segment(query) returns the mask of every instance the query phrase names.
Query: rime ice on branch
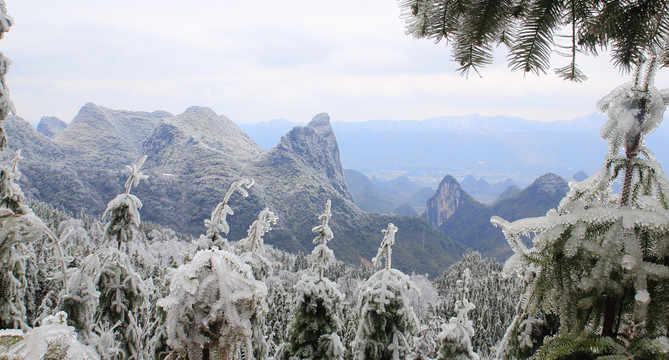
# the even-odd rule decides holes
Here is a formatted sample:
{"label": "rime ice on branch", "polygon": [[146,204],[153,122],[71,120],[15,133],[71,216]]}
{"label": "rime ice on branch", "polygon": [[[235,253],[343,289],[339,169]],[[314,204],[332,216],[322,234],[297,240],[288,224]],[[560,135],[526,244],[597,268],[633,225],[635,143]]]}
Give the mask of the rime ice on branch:
{"label": "rime ice on branch", "polygon": [[232,183],[225,195],[223,201],[218,204],[211,214],[211,218],[204,221],[205,226],[207,229],[206,234],[201,236],[197,242],[199,249],[207,249],[215,245],[222,249],[227,243],[227,239],[220,236],[220,233],[228,234],[229,230],[229,226],[227,222],[227,216],[235,213],[228,204],[230,198],[235,191],[239,191],[244,198],[250,196],[246,190],[254,185],[254,181],[250,179],[242,179]]}
{"label": "rime ice on branch", "polygon": [[140,180],[148,179],[148,175],[143,174],[140,170],[147,157],[146,154],[136,163],[125,167],[131,173],[125,183],[125,193],[117,195],[114,199],[109,202],[103,215],[103,219],[110,217],[110,222],[106,225],[105,232],[108,238],[116,240],[119,250],[122,244],[131,241],[135,236],[141,221],[139,211],[142,206],[140,199],[130,193],[132,186],[137,186]]}
{"label": "rime ice on branch", "polygon": [[384,235],[379,251],[374,259],[374,263],[379,266],[382,257],[386,257],[386,268],[378,271],[369,278],[362,286],[356,311],[358,315],[359,321],[355,339],[352,344],[354,359],[359,360],[384,359],[402,360],[411,353],[413,337],[420,327],[408,297],[408,291],[420,292],[408,276],[399,271],[390,267],[391,261],[392,246],[395,241],[394,236],[398,229],[391,223],[386,230],[381,231]]}
{"label": "rime ice on branch", "polygon": [[463,271],[462,279],[457,281],[458,292],[459,296],[455,305],[456,316],[451,318],[448,323],[442,325],[442,330],[437,336],[441,344],[438,359],[443,359],[478,360],[479,356],[473,351],[471,339],[474,335],[474,330],[471,319],[469,320],[468,313],[475,308],[474,304],[470,303],[466,296],[469,291],[470,272],[468,268]]}
{"label": "rime ice on branch", "polygon": [[391,264],[392,250],[391,246],[395,244],[395,234],[399,229],[391,223],[389,223],[388,228],[382,231],[384,237],[379,248],[376,256],[371,260],[376,267],[380,267],[382,259],[385,257],[386,261],[386,270],[391,270]]}
{"label": "rime ice on branch", "polygon": [[326,359],[339,360],[343,359],[345,349],[338,333],[343,329],[340,317],[344,295],[337,289],[337,285],[323,276],[329,262],[334,259],[334,254],[327,246],[327,242],[334,237],[328,223],[331,216],[331,203],[328,199],[323,214],[318,217],[321,221],[321,225],[314,227],[311,232],[318,233],[313,242],[318,244],[311,254],[314,270],[318,271],[319,277],[303,276],[295,286],[297,294],[295,317],[289,326],[288,342],[279,348],[276,358],[280,360],[298,359]]}
{"label": "rime ice on branch", "polygon": [[[609,142],[609,150],[602,169],[580,183],[571,181],[569,191],[556,210],[551,210],[543,217],[523,219],[510,223],[498,217],[492,217],[491,222],[500,227],[515,253],[505,264],[506,271],[518,273],[525,280],[525,289],[517,310],[517,315],[507,333],[502,351],[507,357],[519,357],[528,348],[536,350],[545,336],[560,331],[553,344],[577,335],[609,337],[622,343],[623,348],[644,348],[657,335],[666,334],[669,315],[665,310],[669,297],[669,265],[666,260],[669,256],[669,182],[655,156],[645,145],[644,136],[653,132],[661,121],[669,99],[669,91],[656,89],[652,84],[656,63],[652,59],[638,70],[634,82],[619,87],[599,102],[598,109],[609,117],[600,134]],[[614,195],[610,186],[622,176],[622,193]],[[537,325],[527,332],[523,324],[540,324],[544,332],[536,333]],[[528,248],[524,242],[531,234],[533,247]],[[536,334],[530,341],[524,334]]]}
{"label": "rime ice on branch", "polygon": [[317,245],[312,252],[312,261],[314,270],[318,271],[319,277],[322,281],[324,272],[327,268],[330,261],[334,259],[334,255],[331,249],[328,248],[327,244],[334,236],[329,224],[329,220],[332,216],[331,209],[331,200],[327,200],[324,212],[318,218],[321,222],[321,224],[313,228],[312,227],[312,232],[319,234],[314,238],[313,243]]}

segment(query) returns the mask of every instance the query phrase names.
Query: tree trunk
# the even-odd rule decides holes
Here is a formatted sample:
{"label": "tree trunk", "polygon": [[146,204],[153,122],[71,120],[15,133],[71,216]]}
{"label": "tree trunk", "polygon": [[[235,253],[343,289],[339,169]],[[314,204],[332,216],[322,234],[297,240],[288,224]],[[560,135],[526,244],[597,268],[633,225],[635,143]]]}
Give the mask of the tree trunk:
{"label": "tree trunk", "polygon": [[607,298],[602,329],[602,336],[611,337],[614,335],[613,326],[614,328],[615,320],[616,310],[618,299],[617,297],[607,296]]}

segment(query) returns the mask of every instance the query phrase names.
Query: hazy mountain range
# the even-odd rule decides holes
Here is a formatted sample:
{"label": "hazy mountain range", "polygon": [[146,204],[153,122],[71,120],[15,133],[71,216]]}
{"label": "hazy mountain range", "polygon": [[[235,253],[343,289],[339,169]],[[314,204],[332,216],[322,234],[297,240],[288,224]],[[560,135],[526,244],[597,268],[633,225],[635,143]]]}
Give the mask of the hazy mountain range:
{"label": "hazy mountain range", "polygon": [[203,107],[191,107],[181,114],[175,115],[160,111],[151,113],[114,110],[86,103],[68,126],[49,118],[39,125],[40,132],[19,117],[11,117],[5,122],[10,148],[23,150],[21,186],[29,197],[44,201],[74,213],[101,214],[109,200],[121,192],[126,176],[125,167],[144,154],[149,155],[143,169],[151,177],[132,190],[144,203],[141,213],[143,220],[155,222],[181,232],[197,235],[204,232],[203,222],[221,200],[231,182],[242,177],[252,177],[256,183],[245,200],[233,195],[231,205],[236,213],[228,218],[231,228],[230,239],[236,240],[246,236],[246,230],[263,208],[268,207],[279,216],[279,224],[265,237],[268,243],[288,251],[309,253],[313,249],[311,228],[319,223],[317,217],[323,210],[326,200],[332,199],[333,217],[330,222],[336,237],[331,246],[338,258],[354,263],[373,258],[382,238],[381,230],[391,221],[399,228],[393,263],[402,270],[436,275],[457,259],[465,249],[418,217],[365,213],[356,206],[348,189],[340,161],[339,146],[327,114],[318,114],[307,125],[292,128],[269,150],[264,150],[227,118]]}
{"label": "hazy mountain range", "polygon": [[[159,111],[149,113],[114,110],[87,103],[69,125],[55,118],[44,117],[36,129],[19,117],[10,117],[6,122],[10,148],[23,150],[21,186],[29,196],[75,213],[101,215],[108,201],[121,191],[125,178],[124,168],[144,154],[149,155],[144,169],[151,177],[132,191],[143,200],[142,218],[196,236],[204,231],[203,224],[232,181],[248,176],[256,181],[249,198],[233,197],[230,240],[242,238],[260,210],[267,207],[279,215],[279,223],[266,237],[267,242],[290,252],[311,252],[312,229],[327,199],[332,199],[334,240],[331,245],[339,258],[357,264],[374,256],[388,221],[399,227],[394,263],[402,270],[436,275],[469,248],[502,260],[510,253],[500,229],[494,229],[488,219],[495,214],[508,220],[541,215],[556,205],[567,190],[565,178],[542,170],[561,168],[566,178],[587,176],[572,170],[595,170],[604,157],[603,141],[598,139],[598,115],[566,122],[538,123],[515,118],[453,117],[412,122],[376,121],[357,123],[331,122],[327,114],[318,114],[307,124],[300,125],[279,120],[257,125],[242,125],[243,130],[227,118],[202,107],[192,107],[177,115]],[[650,145],[661,160],[664,147]],[[590,157],[597,159],[591,167],[586,166]],[[657,133],[655,139],[664,139],[665,133]],[[522,190],[524,178],[531,184]],[[344,170],[343,162],[353,168]]]}
{"label": "hazy mountain range", "polygon": [[[541,122],[500,116],[488,117],[475,115],[442,117],[417,121],[401,121],[377,120],[361,122],[332,122],[340,147],[343,167],[385,180],[404,175],[424,186],[435,188],[445,174],[450,174],[461,181],[470,175],[477,179],[483,178],[492,183],[513,180],[516,184],[526,185],[545,173],[555,173],[565,178],[570,178],[579,171],[591,174],[602,167],[607,144],[599,136],[600,128],[605,122],[604,115],[593,114],[568,121]],[[270,148],[284,132],[297,124],[284,120],[274,120],[251,125],[241,123],[240,128],[264,148]],[[669,161],[669,127],[663,124],[656,132],[647,137],[648,146],[660,161]],[[491,197],[481,194],[472,194],[486,201],[492,201]]]}

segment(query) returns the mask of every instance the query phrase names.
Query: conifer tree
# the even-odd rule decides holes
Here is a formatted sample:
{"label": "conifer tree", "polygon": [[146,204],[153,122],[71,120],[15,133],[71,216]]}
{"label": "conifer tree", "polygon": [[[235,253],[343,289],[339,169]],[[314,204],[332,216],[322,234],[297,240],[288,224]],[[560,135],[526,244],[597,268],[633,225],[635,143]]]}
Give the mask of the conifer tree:
{"label": "conifer tree", "polygon": [[392,247],[397,229],[391,222],[383,232],[384,236],[376,257],[371,260],[378,268],[385,258],[385,268],[376,272],[363,285],[359,297],[357,311],[359,321],[356,336],[352,346],[355,360],[403,359],[411,354],[413,337],[419,329],[419,324],[406,293],[410,291],[420,292],[407,275],[391,267]]}
{"label": "conifer tree", "polygon": [[[25,202],[25,197],[18,184],[20,173],[17,163],[22,159],[19,149],[9,163],[0,165],[0,329],[14,328],[29,329],[26,320],[26,309],[24,300],[27,283],[26,272],[26,259],[34,254],[32,243],[41,239],[47,228],[33,212]],[[6,151],[7,145],[7,139],[3,124],[8,115],[15,112],[14,105],[10,99],[5,77],[11,64],[9,59],[0,52],[0,155]],[[14,21],[7,13],[7,9],[4,0],[0,0],[0,39],[4,37],[4,33],[8,32]]]}
{"label": "conifer tree", "polygon": [[469,291],[469,269],[465,269],[462,276],[462,279],[457,282],[458,299],[455,305],[456,316],[451,318],[448,323],[442,325],[442,330],[437,337],[441,343],[439,353],[437,359],[442,360],[454,359],[455,360],[479,360],[479,355],[474,352],[472,347],[471,340],[474,334],[474,328],[471,320],[469,320],[468,313],[476,307],[466,297]]}
{"label": "conifer tree", "polygon": [[212,212],[210,219],[206,219],[204,222],[207,229],[205,234],[200,236],[197,242],[198,248],[203,249],[208,249],[215,245],[221,249],[227,248],[227,238],[222,237],[220,233],[228,234],[229,230],[229,226],[227,222],[227,216],[235,213],[228,204],[233,192],[238,191],[244,197],[250,196],[246,190],[254,185],[254,181],[250,179],[241,179],[231,184],[223,199]]}
{"label": "conifer tree", "polygon": [[334,259],[333,251],[327,247],[327,242],[333,239],[333,233],[329,226],[329,220],[331,216],[331,203],[328,199],[323,214],[318,217],[321,222],[319,226],[314,227],[311,231],[318,234],[313,241],[317,245],[311,255],[313,270],[317,271],[318,276],[303,276],[295,286],[297,295],[295,316],[290,325],[288,337],[289,342],[280,348],[277,355],[279,360],[298,359],[326,359],[339,360],[343,359],[345,350],[338,333],[342,330],[342,323],[340,319],[343,296],[339,291],[335,283],[324,277],[324,272],[327,268],[330,261]]}
{"label": "conifer tree", "polygon": [[[254,334],[252,319],[261,319],[267,312],[267,288],[265,284],[255,279],[251,267],[230,251],[219,249],[216,244],[227,246],[227,239],[222,238],[219,233],[229,231],[226,216],[233,213],[227,202],[234,191],[238,190],[244,194],[249,195],[241,186],[250,187],[253,183],[250,179],[233,182],[222,203],[218,204],[210,219],[205,221],[207,232],[198,241],[198,245],[201,249],[195,253],[191,261],[177,268],[172,275],[169,295],[157,303],[167,313],[165,323],[168,335],[167,343],[174,351],[172,356],[188,359],[254,359],[254,348],[252,343]],[[249,243],[257,243],[258,237]],[[202,248],[203,244],[212,248]]]}
{"label": "conifer tree", "polygon": [[[68,276],[68,286],[60,300],[59,308],[70,314],[70,323],[74,325],[84,342],[97,348],[103,358],[114,357],[120,355],[124,358],[137,359],[144,357],[148,342],[149,300],[150,291],[146,283],[135,270],[129,257],[124,250],[124,244],[135,239],[140,222],[139,208],[143,205],[138,198],[130,193],[132,186],[137,186],[139,181],[148,178],[140,170],[146,155],[135,164],[125,167],[131,172],[125,184],[126,191],[109,202],[102,218],[111,217],[105,228],[105,236],[110,246],[104,247],[83,259],[79,267],[70,269]],[[103,332],[95,332],[94,328],[101,329],[111,329],[115,340],[121,345],[118,354],[109,354],[102,340]]]}
{"label": "conifer tree", "polygon": [[660,0],[627,1],[567,0],[509,0],[501,1],[485,0],[481,1],[429,0],[401,0],[402,16],[406,21],[406,32],[418,38],[433,39],[437,42],[444,40],[452,45],[453,59],[457,62],[462,73],[477,72],[485,65],[492,63],[495,48],[503,43],[509,50],[508,61],[511,69],[538,74],[547,72],[551,64],[550,59],[553,51],[568,58],[566,66],[555,69],[556,74],[565,79],[580,81],[588,79],[576,64],[577,56],[583,54],[597,55],[601,49],[609,49],[615,66],[626,72],[632,71],[649,58],[657,57],[663,67],[669,65],[669,48],[666,43],[669,38],[669,4]]}
{"label": "conifer tree", "polygon": [[[254,221],[248,230],[248,236],[237,243],[240,254],[240,259],[250,266],[256,280],[263,281],[272,273],[272,263],[262,254],[264,251],[263,247],[264,243],[263,237],[267,231],[271,231],[271,227],[279,218],[267,208],[266,208],[258,214],[258,219]],[[268,345],[265,339],[265,316],[257,316],[265,314],[258,313],[252,315],[250,320],[253,334],[252,339],[254,358],[260,360],[266,359],[268,351]]]}
{"label": "conifer tree", "polygon": [[[524,279],[525,289],[517,308],[517,314],[508,331],[500,355],[517,358],[529,356],[540,347],[543,336],[558,332],[539,352],[544,357],[565,358],[612,354],[635,356],[645,353],[656,359],[663,356],[655,341],[669,335],[669,315],[666,310],[669,303],[669,182],[655,156],[645,145],[644,136],[653,132],[661,122],[669,99],[669,90],[657,90],[651,83],[658,64],[652,59],[638,70],[634,81],[619,87],[601,100],[597,107],[609,117],[600,134],[610,143],[603,168],[581,183],[570,183],[570,191],[555,210],[550,210],[545,217],[523,219],[510,223],[494,216],[490,221],[500,226],[515,253],[505,264],[506,271],[514,271]],[[622,193],[612,194],[611,184],[618,179],[622,179]],[[534,247],[528,248],[523,241],[530,235]]]}

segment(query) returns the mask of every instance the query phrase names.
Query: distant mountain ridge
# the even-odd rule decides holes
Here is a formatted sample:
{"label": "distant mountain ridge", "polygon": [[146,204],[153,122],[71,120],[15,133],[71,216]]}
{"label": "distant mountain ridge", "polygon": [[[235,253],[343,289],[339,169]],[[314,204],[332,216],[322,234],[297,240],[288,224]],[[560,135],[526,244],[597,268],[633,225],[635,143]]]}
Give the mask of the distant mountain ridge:
{"label": "distant mountain ridge", "polygon": [[[423,187],[420,186],[404,175],[388,181],[383,181],[373,177],[370,179],[366,175],[351,169],[345,169],[344,172],[349,189],[354,198],[354,202],[363,210],[367,212],[384,213],[391,213],[403,215],[413,215],[423,211],[426,201],[434,193],[434,189]],[[409,210],[410,207],[413,211]]]}
{"label": "distant mountain ridge", "polygon": [[568,184],[566,180],[558,175],[549,173],[541,176],[524,189],[500,199],[491,205],[485,205],[477,201],[465,192],[455,178],[449,175],[442,180],[434,196],[428,200],[426,210],[423,216],[433,227],[443,232],[455,241],[480,252],[486,256],[492,257],[503,260],[511,256],[511,251],[500,229],[494,227],[490,222],[490,218],[494,215],[499,216],[509,221],[513,221],[523,218],[541,216],[551,209],[556,207],[568,191]]}
{"label": "distant mountain ridge", "polygon": [[67,127],[47,138],[19,117],[10,117],[6,122],[10,149],[24,149],[25,160],[19,165],[22,171],[21,186],[29,196],[75,213],[101,214],[109,200],[121,191],[126,176],[124,168],[145,153],[148,157],[143,170],[151,177],[132,191],[143,201],[142,218],[186,233],[197,234],[204,232],[203,222],[222,198],[230,183],[242,177],[252,177],[256,182],[248,198],[233,197],[230,204],[236,213],[228,218],[232,229],[228,237],[235,240],[246,236],[246,230],[263,208],[268,207],[279,216],[279,223],[266,237],[267,243],[292,252],[310,252],[313,247],[311,228],[318,223],[317,217],[328,199],[332,200],[333,217],[331,223],[336,239],[330,244],[338,258],[355,263],[374,256],[382,236],[380,231],[393,221],[399,228],[393,262],[402,270],[436,275],[459,257],[464,248],[432,228],[425,220],[410,216],[366,214],[353,203],[341,166],[339,146],[327,114],[316,115],[307,125],[291,128],[271,150],[262,149],[229,119],[203,107],[192,107],[177,116],[164,112],[133,112],[110,109],[87,103]]}
{"label": "distant mountain ridge", "polygon": [[[359,122],[333,122],[332,126],[337,134],[343,167],[367,174],[375,174],[387,179],[396,177],[398,172],[414,179],[425,179],[424,185],[435,186],[445,174],[451,174],[460,180],[469,175],[492,182],[503,181],[509,177],[519,184],[528,184],[540,175],[551,172],[566,178],[579,171],[591,173],[601,168],[601,158],[607,152],[606,143],[599,136],[601,126],[606,120],[605,115],[593,114],[567,121],[540,122],[501,116],[490,117],[476,115],[443,117],[414,121],[375,120]],[[649,147],[660,161],[669,163],[669,125],[664,124],[647,139]],[[239,126],[253,138],[279,137],[279,130],[291,124],[288,120],[274,120],[266,123]]]}

